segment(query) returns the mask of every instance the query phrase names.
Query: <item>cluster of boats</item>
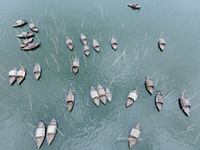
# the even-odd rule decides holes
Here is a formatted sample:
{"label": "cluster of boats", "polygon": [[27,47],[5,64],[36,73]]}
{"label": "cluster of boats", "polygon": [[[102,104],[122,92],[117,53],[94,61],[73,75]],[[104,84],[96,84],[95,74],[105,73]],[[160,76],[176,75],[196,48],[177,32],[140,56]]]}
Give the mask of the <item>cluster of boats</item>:
{"label": "cluster of boats", "polygon": [[[25,40],[21,41],[20,49],[21,47],[21,49],[26,51],[27,50],[31,50],[38,47],[40,44],[40,42],[33,42],[32,43],[34,34],[29,32],[22,32],[21,34],[15,35],[19,38],[26,38]],[[18,27],[26,24],[28,22],[25,20],[19,20],[12,26],[14,27]],[[37,27],[32,22],[31,24],[30,22],[29,27],[32,31],[37,32],[39,31]]]}
{"label": "cluster of boats", "polygon": [[39,149],[41,147],[45,138],[45,132],[47,137],[47,142],[49,146],[53,141],[56,135],[57,131],[57,121],[53,118],[49,124],[47,128],[47,132],[46,133],[46,128],[45,123],[41,121],[40,123],[39,121],[39,123],[36,130],[35,137],[35,141]]}

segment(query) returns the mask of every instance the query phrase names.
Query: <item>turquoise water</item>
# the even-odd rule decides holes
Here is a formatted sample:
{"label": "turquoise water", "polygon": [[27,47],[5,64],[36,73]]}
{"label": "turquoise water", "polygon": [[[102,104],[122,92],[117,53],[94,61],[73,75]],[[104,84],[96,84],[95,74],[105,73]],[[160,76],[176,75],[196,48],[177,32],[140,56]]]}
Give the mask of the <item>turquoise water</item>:
{"label": "turquoise water", "polygon": [[[13,0],[0,0],[0,37],[1,41],[0,70],[1,99],[0,112],[0,149],[38,149],[31,134],[35,136],[35,128],[30,125],[37,126],[39,121],[43,120],[47,125],[54,117],[58,122],[58,128],[64,135],[58,132],[51,146],[47,146],[46,138],[41,149],[58,149],[117,150],[128,149],[128,137],[133,126],[140,122],[142,127],[141,139],[133,149],[166,150],[176,149],[181,150],[198,150],[200,146],[200,139],[195,140],[200,132],[199,103],[200,76],[199,66],[200,47],[199,38],[200,33],[199,20],[200,13],[199,8],[200,2],[196,0],[189,2],[185,0],[170,1],[137,1],[141,6],[141,10],[133,10],[126,5],[132,1],[111,1],[74,0],[62,0],[58,1],[48,0],[41,1]],[[30,31],[27,25],[16,29],[11,26],[19,19],[25,19],[36,24],[40,32],[34,37],[34,41],[41,41],[41,46],[33,51],[24,52],[20,50],[18,40],[15,35],[24,31]],[[97,87],[99,83],[105,88],[111,86],[113,98],[112,102],[105,105],[101,103],[99,109],[94,105],[89,94],[91,86]],[[159,113],[155,106],[155,91],[152,97],[147,92],[144,83],[146,76],[151,76],[157,90],[161,90],[164,98],[164,104],[162,109]],[[27,72],[26,78],[20,86],[16,83],[11,87],[8,82],[8,71],[15,66],[19,68],[23,65]],[[178,99],[183,91],[187,97],[191,99],[191,117],[186,117],[178,106]],[[75,98],[75,106],[70,114],[65,105],[66,91],[70,88],[74,90]],[[129,108],[125,107],[126,98],[131,91],[136,88],[140,91],[137,101]],[[80,40],[80,32],[87,36],[90,49],[90,57],[85,57],[82,50],[83,46]],[[33,76],[32,69],[36,62],[42,66],[42,76],[38,82]],[[72,74],[71,64],[75,56],[79,57],[80,63],[80,69],[77,75]],[[166,48],[162,53],[158,48],[156,43],[161,35],[166,40]],[[70,53],[65,43],[66,35],[73,39],[75,49]],[[110,36],[115,36],[118,42],[118,48],[115,52],[110,45]],[[98,40],[101,48],[100,53],[96,53],[92,47],[93,38]],[[115,62],[125,49],[125,55]],[[185,132],[181,132],[188,128]]]}

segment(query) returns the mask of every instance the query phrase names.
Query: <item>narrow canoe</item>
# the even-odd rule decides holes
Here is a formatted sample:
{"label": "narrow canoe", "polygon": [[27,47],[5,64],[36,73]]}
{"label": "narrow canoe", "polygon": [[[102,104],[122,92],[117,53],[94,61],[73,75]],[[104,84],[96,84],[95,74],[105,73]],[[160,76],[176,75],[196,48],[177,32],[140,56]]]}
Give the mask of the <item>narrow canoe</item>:
{"label": "narrow canoe", "polygon": [[111,45],[114,50],[116,50],[118,45],[117,42],[117,41],[113,36],[111,40]]}
{"label": "narrow canoe", "polygon": [[100,51],[100,47],[98,41],[94,39],[93,42],[93,47],[98,53]]}
{"label": "narrow canoe", "polygon": [[33,41],[33,37],[30,38],[25,40],[23,40],[21,45],[19,46],[22,48],[26,46]]}
{"label": "narrow canoe", "polygon": [[112,96],[111,92],[107,86],[106,91],[106,97],[109,103],[110,102],[112,101]]}
{"label": "narrow canoe", "polygon": [[55,119],[53,118],[51,122],[49,124],[47,130],[47,142],[49,146],[53,141],[57,132],[57,123]]}
{"label": "narrow canoe", "polygon": [[158,44],[159,47],[161,51],[163,51],[165,47],[165,40],[162,38],[160,38]]}
{"label": "narrow canoe", "polygon": [[38,81],[41,75],[41,66],[37,63],[36,63],[33,69],[33,73],[35,78],[36,78]]}
{"label": "narrow canoe", "polygon": [[89,50],[89,46],[88,45],[84,45],[84,54],[87,56],[89,56],[90,52]]}
{"label": "narrow canoe", "polygon": [[16,35],[16,36],[20,38],[27,38],[33,36],[33,33],[25,32],[20,33],[22,34]]}
{"label": "narrow canoe", "polygon": [[100,85],[98,85],[97,90],[99,96],[101,101],[102,101],[103,104],[106,104],[106,94],[104,88]]}
{"label": "narrow canoe", "polygon": [[90,94],[91,98],[93,101],[95,105],[99,107],[100,101],[99,95],[98,94],[96,90],[94,89],[96,88],[91,87]]}
{"label": "narrow canoe", "polygon": [[140,9],[141,6],[139,4],[133,3],[135,4],[128,4],[129,7],[137,9]]}
{"label": "narrow canoe", "polygon": [[71,89],[70,89],[67,94],[66,99],[66,104],[69,111],[71,112],[74,106],[74,101],[75,103],[74,99],[74,95]]}
{"label": "narrow canoe", "polygon": [[77,74],[79,70],[79,59],[75,58],[73,62],[72,67],[74,74]]}
{"label": "narrow canoe", "polygon": [[179,99],[179,103],[182,110],[187,116],[190,116],[190,109],[191,105],[190,104],[190,100],[185,97],[184,93],[182,93],[181,97]]}
{"label": "narrow canoe", "polygon": [[31,23],[30,25],[29,23],[29,27],[32,31],[37,32],[39,31],[35,24]]}
{"label": "narrow canoe", "polygon": [[85,45],[87,44],[87,40],[86,36],[81,33],[80,38],[82,43]]}
{"label": "narrow canoe", "polygon": [[21,49],[23,50],[27,51],[25,50],[31,50],[37,48],[40,44],[40,42],[33,42],[35,43],[30,43],[26,46]]}
{"label": "narrow canoe", "polygon": [[140,123],[138,124],[134,127],[132,128],[129,138],[129,148],[131,148],[137,143],[141,133],[141,128]]}
{"label": "narrow canoe", "polygon": [[26,72],[24,68],[22,66],[19,71],[17,73],[17,80],[18,84],[21,84],[22,82],[25,78]]}
{"label": "narrow canoe", "polygon": [[154,86],[152,80],[151,81],[150,77],[147,77],[146,79],[145,86],[147,90],[150,94],[151,95],[152,95],[154,90]]}
{"label": "narrow canoe", "polygon": [[45,129],[46,131],[45,123],[43,122],[39,122],[39,123],[36,130],[35,139],[36,143],[38,147],[39,148],[40,148],[45,138]]}
{"label": "narrow canoe", "polygon": [[70,50],[73,50],[73,43],[71,39],[67,37],[66,42],[67,45]]}
{"label": "narrow canoe", "polygon": [[163,104],[163,99],[162,95],[160,91],[158,91],[156,96],[155,99],[155,103],[158,110],[159,112],[162,108]]}
{"label": "narrow canoe", "polygon": [[136,100],[138,96],[138,91],[136,90],[138,89],[134,90],[131,92],[130,93],[128,96],[126,103],[126,107],[128,107],[132,105]]}
{"label": "narrow canoe", "polygon": [[27,23],[26,20],[20,20],[16,21],[16,23],[12,26],[14,27],[18,27],[23,25]]}
{"label": "narrow canoe", "polygon": [[9,71],[9,82],[11,86],[15,81],[16,81],[18,69],[16,67],[14,68],[13,69]]}

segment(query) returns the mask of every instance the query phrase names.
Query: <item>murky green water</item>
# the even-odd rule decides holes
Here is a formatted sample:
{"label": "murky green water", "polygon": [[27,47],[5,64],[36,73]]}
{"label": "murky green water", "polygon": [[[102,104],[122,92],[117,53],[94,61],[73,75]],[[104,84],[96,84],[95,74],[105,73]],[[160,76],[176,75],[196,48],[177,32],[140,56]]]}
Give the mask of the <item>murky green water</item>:
{"label": "murky green water", "polygon": [[[200,132],[199,103],[200,80],[199,75],[200,52],[199,1],[195,0],[189,2],[185,0],[169,1],[164,0],[138,1],[141,5],[141,10],[133,10],[126,5],[132,1],[116,1],[68,0],[55,1],[51,0],[36,1],[22,0],[18,1],[14,0],[0,0],[0,41],[1,45],[0,66],[1,103],[0,108],[0,149],[38,149],[31,134],[35,135],[35,128],[29,125],[37,126],[38,122],[43,119],[47,126],[53,117],[58,121],[58,127],[64,136],[58,132],[51,146],[47,146],[46,138],[41,149],[108,150],[117,150],[128,149],[128,139],[131,128],[140,122],[142,130],[141,139],[133,149],[166,150],[174,149],[179,150],[198,150],[200,146],[200,139],[195,140]],[[34,37],[34,41],[41,41],[41,47],[31,52],[24,52],[20,50],[16,32],[29,31],[28,25],[14,29],[11,25],[20,19],[32,20],[39,28],[39,33]],[[97,87],[100,83],[104,88],[109,87],[112,81],[111,90],[113,94],[113,101],[105,105],[101,103],[98,109],[90,98],[89,90],[91,86]],[[164,97],[164,105],[162,111],[158,112],[155,106],[155,91],[152,97],[147,92],[144,86],[145,76],[151,76],[157,90],[161,90]],[[10,86],[8,82],[8,72],[16,65],[19,69],[21,64],[26,69],[27,75],[22,84]],[[184,90],[187,97],[191,98],[191,117],[186,117],[179,107],[177,99]],[[75,96],[75,105],[73,110],[70,114],[65,106],[66,92],[69,88],[73,89]],[[136,88],[140,91],[137,101],[130,107],[126,109],[125,104],[128,93]],[[90,57],[85,57],[82,50],[83,46],[80,41],[80,33],[86,34],[90,49]],[[37,81],[33,78],[32,69],[37,61],[43,69],[41,80]],[[77,75],[72,74],[71,64],[75,56],[79,57],[80,63],[80,69]],[[166,43],[166,48],[162,53],[157,46],[157,42],[160,36],[164,36]],[[70,52],[65,43],[65,33],[74,41],[74,50]],[[115,36],[118,41],[118,48],[115,52],[110,45],[110,36]],[[92,47],[93,38],[98,40],[101,48],[100,53],[96,53]],[[115,63],[116,59],[122,54],[125,49],[125,54]],[[29,93],[31,98],[32,112],[30,106]],[[182,133],[188,126],[189,130]],[[58,64],[54,61],[54,57]]]}

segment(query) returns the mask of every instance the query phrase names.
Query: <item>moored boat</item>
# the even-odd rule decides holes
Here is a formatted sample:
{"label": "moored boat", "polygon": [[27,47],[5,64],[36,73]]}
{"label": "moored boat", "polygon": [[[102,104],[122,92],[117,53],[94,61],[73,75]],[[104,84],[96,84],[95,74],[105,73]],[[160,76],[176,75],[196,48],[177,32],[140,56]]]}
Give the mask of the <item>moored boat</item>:
{"label": "moored boat", "polygon": [[54,139],[57,132],[57,123],[55,119],[53,118],[49,124],[47,130],[47,141],[48,145],[50,145]]}
{"label": "moored boat", "polygon": [[73,43],[71,39],[67,37],[66,42],[67,45],[70,50],[73,50]]}
{"label": "moored boat", "polygon": [[29,27],[32,31],[37,32],[39,31],[35,24],[31,23],[30,25],[29,23]]}
{"label": "moored boat", "polygon": [[21,50],[26,50],[24,51],[28,50],[31,50],[37,48],[40,44],[40,42],[33,42],[35,43],[30,43],[26,46],[21,48],[23,49]]}
{"label": "moored boat", "polygon": [[128,107],[132,105],[136,100],[138,96],[138,90],[136,90],[138,89],[134,90],[131,92],[130,93],[128,96],[126,103],[126,107]]}
{"label": "moored boat", "polygon": [[81,33],[80,38],[82,43],[85,45],[87,44],[87,40],[86,36]]}
{"label": "moored boat", "polygon": [[22,84],[21,83],[25,78],[26,72],[24,68],[22,66],[19,71],[17,73],[17,80],[18,84]]}
{"label": "moored boat", "polygon": [[16,21],[16,23],[12,26],[14,27],[18,27],[23,25],[27,23],[26,20],[20,20]]}
{"label": "moored boat", "polygon": [[74,101],[75,103],[74,99],[74,95],[71,89],[70,89],[67,94],[66,99],[66,104],[69,111],[71,112],[74,106]]}
{"label": "moored boat", "polygon": [[128,6],[132,7],[130,8],[140,9],[141,6],[139,4],[135,3],[133,4],[128,4]]}
{"label": "moored boat", "polygon": [[117,41],[113,36],[111,39],[111,45],[114,50],[116,50],[118,45],[117,42]]}
{"label": "moored boat", "polygon": [[89,50],[89,46],[88,45],[84,45],[84,54],[87,56],[89,56],[90,52]]}
{"label": "moored boat", "polygon": [[190,116],[190,109],[191,105],[190,104],[190,100],[185,97],[184,93],[182,93],[181,97],[179,99],[179,103],[182,110],[187,116]]}
{"label": "moored boat", "polygon": [[94,87],[91,87],[90,92],[91,99],[92,99],[95,105],[99,107],[100,101],[99,94],[98,96],[97,89],[96,91]]}
{"label": "moored boat", "polygon": [[23,40],[21,45],[19,46],[22,48],[26,46],[33,41],[33,37],[30,38],[25,40]]}
{"label": "moored boat", "polygon": [[16,67],[14,68],[13,69],[9,71],[9,82],[11,85],[16,81],[18,69]]}
{"label": "moored boat", "polygon": [[33,69],[33,73],[36,79],[39,80],[39,79],[41,75],[41,66],[37,63],[36,63]]}
{"label": "moored boat", "polygon": [[162,38],[160,38],[158,44],[159,47],[161,51],[163,51],[165,47],[165,40]]}
{"label": "moored boat", "polygon": [[112,94],[108,87],[106,89],[106,97],[109,103],[110,102],[112,101]]}
{"label": "moored boat", "polygon": [[74,74],[77,74],[79,70],[79,59],[75,58],[73,62],[72,67]]}
{"label": "moored boat", "polygon": [[146,79],[145,86],[147,90],[150,94],[151,95],[152,95],[154,90],[154,86],[152,80],[151,81],[150,77],[147,77]]}
{"label": "moored boat", "polygon": [[33,36],[33,33],[25,32],[20,33],[22,34],[16,35],[16,36],[20,38],[27,38]]}
{"label": "moored boat", "polygon": [[129,148],[131,148],[137,143],[141,133],[141,128],[140,123],[138,124],[134,127],[132,128],[129,138]]}
{"label": "moored boat", "polygon": [[104,88],[100,85],[98,85],[97,90],[99,96],[101,101],[102,101],[103,104],[106,104],[106,94]]}
{"label": "moored boat", "polygon": [[38,147],[39,148],[40,148],[45,138],[45,129],[46,131],[45,123],[43,122],[39,122],[39,123],[37,127],[35,137],[35,141]]}
{"label": "moored boat", "polygon": [[98,41],[94,39],[93,42],[93,47],[98,53],[100,49],[100,47]]}
{"label": "moored boat", "polygon": [[158,91],[156,96],[155,99],[155,103],[158,110],[159,111],[160,111],[163,105],[163,99],[162,95],[160,91]]}

